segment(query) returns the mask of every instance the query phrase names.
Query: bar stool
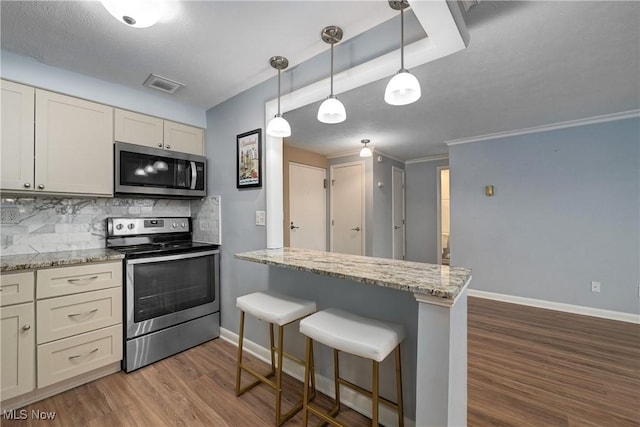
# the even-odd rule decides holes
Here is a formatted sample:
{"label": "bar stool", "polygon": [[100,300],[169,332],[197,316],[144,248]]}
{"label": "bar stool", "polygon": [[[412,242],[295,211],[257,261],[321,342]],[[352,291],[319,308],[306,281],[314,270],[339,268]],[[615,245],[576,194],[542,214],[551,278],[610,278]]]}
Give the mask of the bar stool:
{"label": "bar stool", "polygon": [[[236,305],[241,311],[237,362],[236,395],[239,396],[262,382],[276,390],[275,426],[278,427],[296,414],[303,406],[302,402],[298,403],[286,414],[281,414],[282,392],[282,374],[283,356],[284,356],[305,366],[305,361],[284,351],[283,342],[284,326],[311,314],[316,311],[316,303],[279,294],[272,291],[266,291],[248,294],[237,298]],[[242,363],[245,313],[248,313],[258,319],[268,322],[270,329],[270,340],[271,372],[265,376]],[[258,378],[241,389],[241,375],[243,370]],[[278,346],[274,347],[274,324],[278,326]],[[315,395],[315,383],[312,383],[312,394]],[[275,353],[277,353],[277,366],[275,362]],[[271,379],[275,374],[275,382]]]}
{"label": "bar stool", "polygon": [[[378,408],[380,402],[397,410],[398,414],[400,427],[404,426],[402,392],[400,345],[405,336],[404,328],[400,325],[385,322],[360,316],[337,309],[330,308],[318,312],[300,321],[300,332],[306,336],[306,349],[305,380],[303,403],[303,426],[307,426],[308,418],[308,412],[315,414],[324,421],[336,426],[344,426],[334,418],[340,410],[340,383],[354,390],[372,398],[372,426],[378,426],[379,419]],[[317,341],[334,349],[334,364],[335,406],[328,412],[324,412],[310,401],[314,398],[308,394],[309,379],[314,377],[314,366],[308,362],[313,359],[313,341]],[[372,379],[372,391],[367,390],[341,377],[339,373],[339,350],[348,353],[372,360],[373,364]],[[379,363],[395,349],[397,392],[397,403],[379,396]]]}

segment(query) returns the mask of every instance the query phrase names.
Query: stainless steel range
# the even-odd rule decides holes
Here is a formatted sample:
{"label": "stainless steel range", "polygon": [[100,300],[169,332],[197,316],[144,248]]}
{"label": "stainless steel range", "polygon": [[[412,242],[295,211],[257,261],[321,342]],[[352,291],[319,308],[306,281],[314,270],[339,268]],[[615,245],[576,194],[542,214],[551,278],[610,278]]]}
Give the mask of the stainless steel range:
{"label": "stainless steel range", "polygon": [[129,372],[217,337],[220,329],[219,304],[219,246],[211,244],[192,242],[191,218],[109,218],[106,225],[107,235],[106,246],[124,253],[124,281],[125,285],[124,310],[125,339],[123,369]]}

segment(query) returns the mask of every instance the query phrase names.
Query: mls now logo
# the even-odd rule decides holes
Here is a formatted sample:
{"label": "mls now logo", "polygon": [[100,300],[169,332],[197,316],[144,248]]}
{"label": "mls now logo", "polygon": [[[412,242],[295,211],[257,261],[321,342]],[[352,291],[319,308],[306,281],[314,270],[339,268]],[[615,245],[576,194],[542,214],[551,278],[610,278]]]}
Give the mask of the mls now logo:
{"label": "mls now logo", "polygon": [[42,411],[35,409],[30,412],[24,408],[19,410],[2,410],[2,418],[9,420],[25,420],[29,418],[37,420],[54,420],[56,416],[56,411]]}

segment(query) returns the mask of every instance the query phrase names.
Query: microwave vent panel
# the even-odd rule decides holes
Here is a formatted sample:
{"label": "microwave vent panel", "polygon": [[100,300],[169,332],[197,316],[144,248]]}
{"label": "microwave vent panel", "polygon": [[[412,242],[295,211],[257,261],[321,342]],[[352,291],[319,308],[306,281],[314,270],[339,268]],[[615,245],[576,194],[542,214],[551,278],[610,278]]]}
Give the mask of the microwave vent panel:
{"label": "microwave vent panel", "polygon": [[183,87],[185,87],[185,85],[181,83],[155,74],[150,74],[143,84],[144,86],[158,90],[166,93],[173,94]]}

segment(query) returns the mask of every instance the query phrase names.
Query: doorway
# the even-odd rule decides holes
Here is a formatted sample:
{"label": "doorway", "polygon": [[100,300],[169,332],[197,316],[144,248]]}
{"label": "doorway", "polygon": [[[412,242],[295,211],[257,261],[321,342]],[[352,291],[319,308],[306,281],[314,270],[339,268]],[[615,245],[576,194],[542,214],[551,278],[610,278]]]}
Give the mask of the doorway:
{"label": "doorway", "polygon": [[392,168],[392,225],[392,259],[405,259],[405,171],[394,166]]}
{"label": "doorway", "polygon": [[325,169],[293,162],[289,162],[289,198],[290,220],[288,226],[290,233],[290,247],[326,251],[326,190],[325,185],[326,173]]}
{"label": "doorway", "polygon": [[364,229],[364,216],[365,212],[364,205],[364,161],[354,162],[334,165],[330,166],[331,184],[331,224],[330,243],[331,251],[348,254],[363,255],[365,230]]}
{"label": "doorway", "polygon": [[438,260],[441,265],[450,265],[450,256],[451,254],[450,239],[450,172],[449,167],[439,167],[438,170],[438,255]]}

